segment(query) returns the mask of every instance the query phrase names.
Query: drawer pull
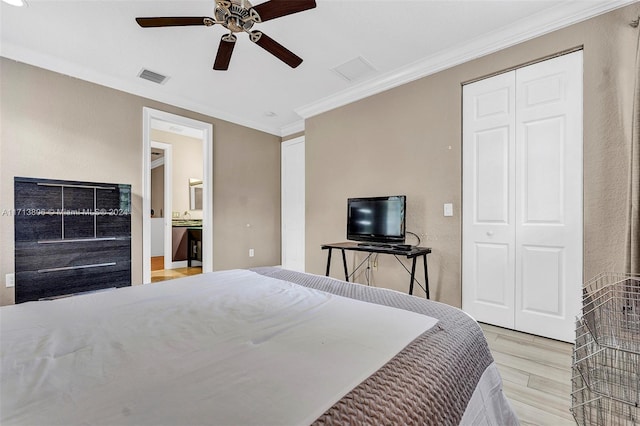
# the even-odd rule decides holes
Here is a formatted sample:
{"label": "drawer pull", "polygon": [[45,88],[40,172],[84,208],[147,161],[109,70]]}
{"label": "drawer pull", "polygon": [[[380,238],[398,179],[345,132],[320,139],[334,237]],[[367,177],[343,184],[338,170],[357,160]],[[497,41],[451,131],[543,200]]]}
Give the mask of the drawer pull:
{"label": "drawer pull", "polygon": [[109,241],[116,240],[116,237],[103,237],[101,238],[86,238],[68,239],[46,240],[38,240],[38,244],[44,244],[65,243],[84,242],[88,242]]}
{"label": "drawer pull", "polygon": [[37,186],[42,186],[70,188],[96,189],[113,190],[117,188],[113,186],[101,186],[89,185],[69,184],[49,183],[41,182],[37,182]]}
{"label": "drawer pull", "polygon": [[116,262],[108,262],[110,263],[91,264],[66,267],[43,269],[36,271],[39,273],[55,272],[71,270],[85,269],[92,268],[101,267],[112,266],[116,265]]}

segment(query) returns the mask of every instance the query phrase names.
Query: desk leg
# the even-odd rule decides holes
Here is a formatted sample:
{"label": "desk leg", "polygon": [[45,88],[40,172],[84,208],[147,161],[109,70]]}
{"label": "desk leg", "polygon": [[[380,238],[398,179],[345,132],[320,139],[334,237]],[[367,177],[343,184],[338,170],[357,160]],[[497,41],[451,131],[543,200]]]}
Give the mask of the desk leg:
{"label": "desk leg", "polygon": [[347,266],[345,251],[344,249],[341,249],[342,254],[343,264],[345,275],[345,281],[349,282],[349,280]]}
{"label": "desk leg", "polygon": [[413,257],[412,262],[411,279],[409,291],[409,295],[411,295],[413,294],[413,290],[415,278],[416,261],[416,257]]}
{"label": "desk leg", "polygon": [[425,278],[425,283],[426,299],[430,299],[429,284],[428,276],[427,259],[427,254],[424,254],[423,257],[424,274]]}
{"label": "desk leg", "polygon": [[329,276],[330,270],[331,259],[332,249],[330,246],[328,249],[327,263],[326,267],[326,271],[325,276]]}

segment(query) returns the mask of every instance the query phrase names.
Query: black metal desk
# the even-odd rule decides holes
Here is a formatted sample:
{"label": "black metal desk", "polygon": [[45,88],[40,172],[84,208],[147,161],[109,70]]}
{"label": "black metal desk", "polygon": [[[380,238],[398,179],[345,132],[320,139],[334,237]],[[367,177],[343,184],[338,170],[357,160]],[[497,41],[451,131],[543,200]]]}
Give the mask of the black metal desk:
{"label": "black metal desk", "polygon": [[344,242],[340,243],[323,244],[320,248],[328,250],[326,272],[325,276],[329,276],[331,260],[332,249],[341,249],[343,264],[345,275],[345,280],[349,282],[349,276],[347,266],[345,251],[356,251],[372,253],[390,254],[404,256],[408,259],[412,259],[411,278],[409,289],[409,294],[412,295],[415,278],[416,261],[418,257],[422,257],[424,270],[426,299],[430,299],[429,292],[428,272],[427,263],[427,255],[431,252],[431,248],[423,247],[412,247],[411,250],[400,250],[392,247],[382,247],[371,245],[362,245],[352,242]]}

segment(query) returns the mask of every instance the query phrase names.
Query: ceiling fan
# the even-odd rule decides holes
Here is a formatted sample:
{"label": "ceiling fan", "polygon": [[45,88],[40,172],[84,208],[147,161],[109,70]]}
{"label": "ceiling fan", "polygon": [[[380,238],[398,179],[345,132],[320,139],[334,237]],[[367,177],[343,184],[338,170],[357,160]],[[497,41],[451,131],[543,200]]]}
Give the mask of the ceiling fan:
{"label": "ceiling fan", "polygon": [[316,7],[315,0],[271,0],[254,6],[247,0],[215,0],[214,18],[208,17],[140,17],[135,19],[142,28],[157,27],[188,26],[204,25],[208,27],[217,24],[221,25],[231,32],[222,36],[213,67],[214,70],[227,70],[237,38],[234,33],[244,32],[248,33],[250,40],[290,66],[295,68],[302,63],[302,59],[262,32],[257,30],[252,30],[254,24],[311,9]]}

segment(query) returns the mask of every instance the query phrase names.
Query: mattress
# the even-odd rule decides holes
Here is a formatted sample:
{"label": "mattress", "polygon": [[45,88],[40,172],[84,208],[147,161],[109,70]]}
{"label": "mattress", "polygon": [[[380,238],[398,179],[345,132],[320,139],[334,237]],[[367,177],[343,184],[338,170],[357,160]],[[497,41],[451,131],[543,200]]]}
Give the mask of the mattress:
{"label": "mattress", "polygon": [[220,271],[157,284],[132,287],[50,301],[32,302],[0,308],[0,348],[2,381],[0,387],[0,424],[45,424],[181,424],[514,424],[518,423],[502,393],[500,379],[479,326],[468,316],[455,308],[395,292],[274,268],[257,268],[253,270]]}

